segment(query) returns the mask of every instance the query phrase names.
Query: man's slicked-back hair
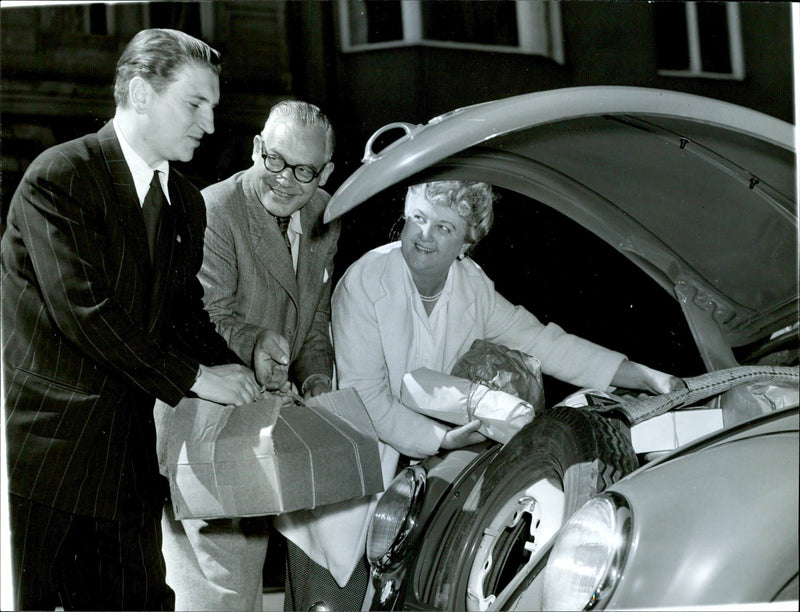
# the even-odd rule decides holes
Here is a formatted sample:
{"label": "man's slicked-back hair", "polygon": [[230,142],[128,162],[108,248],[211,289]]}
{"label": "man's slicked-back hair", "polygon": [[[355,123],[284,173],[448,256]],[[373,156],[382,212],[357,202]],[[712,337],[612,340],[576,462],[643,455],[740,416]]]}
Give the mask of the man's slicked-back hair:
{"label": "man's slicked-back hair", "polygon": [[334,131],[330,122],[326,115],[321,111],[319,107],[309,103],[297,100],[282,100],[274,105],[270,110],[268,118],[265,126],[272,120],[279,117],[289,118],[304,126],[318,127],[324,130],[326,142],[325,151],[326,162],[332,159],[335,143],[335,136]]}
{"label": "man's slicked-back hair", "polygon": [[175,80],[178,69],[186,64],[196,64],[204,66],[219,74],[221,67],[221,57],[217,51],[204,42],[183,32],[170,29],[146,29],[136,34],[126,47],[117,63],[114,85],[114,94],[115,102],[118,107],[126,107],[128,103],[128,85],[133,78],[139,76],[146,80],[156,92],[161,93],[169,84]]}

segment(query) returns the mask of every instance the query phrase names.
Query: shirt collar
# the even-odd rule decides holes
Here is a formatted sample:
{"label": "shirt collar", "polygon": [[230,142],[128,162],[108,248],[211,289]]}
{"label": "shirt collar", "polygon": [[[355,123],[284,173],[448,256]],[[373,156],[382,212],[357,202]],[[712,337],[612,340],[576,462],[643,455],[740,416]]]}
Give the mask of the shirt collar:
{"label": "shirt collar", "polygon": [[132,147],[127,141],[118,124],[115,117],[112,123],[125,160],[132,174],[137,195],[140,205],[142,205],[151,183],[154,171],[158,170],[162,189],[169,204],[168,176],[169,178],[169,164],[167,160],[163,161],[155,167],[150,167]]}
{"label": "shirt collar", "polygon": [[301,209],[296,211],[290,215],[290,222],[288,228],[297,234],[303,234],[301,219]]}

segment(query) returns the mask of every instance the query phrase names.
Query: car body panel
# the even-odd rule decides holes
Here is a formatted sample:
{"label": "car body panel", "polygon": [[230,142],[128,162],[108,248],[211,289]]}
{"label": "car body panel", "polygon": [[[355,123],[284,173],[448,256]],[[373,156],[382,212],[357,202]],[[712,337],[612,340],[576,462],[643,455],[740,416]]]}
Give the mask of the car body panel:
{"label": "car body panel", "polygon": [[441,558],[444,546],[448,546],[447,536],[450,532],[449,526],[462,510],[472,491],[482,483],[484,473],[488,465],[500,448],[500,444],[491,444],[460,474],[453,479],[452,486],[436,502],[436,509],[427,515],[430,522],[426,525],[424,538],[415,554],[415,558],[410,560],[408,568],[416,570],[410,577],[409,586],[404,596],[404,609],[429,610],[433,592],[435,570],[429,573],[418,571],[423,568],[436,568]]}
{"label": "car body panel", "polygon": [[[376,133],[367,145],[363,165],[340,186],[327,205],[325,220],[334,219],[390,187],[443,179],[481,180],[549,206],[591,231],[641,268],[679,303],[708,371],[738,365],[733,348],[760,343],[797,324],[798,300],[795,130],[790,124],[738,106],[693,95],[632,87],[585,87],[534,93],[468,107],[434,118],[427,125],[391,124]],[[654,506],[634,506],[634,521],[653,532],[637,540],[628,561],[647,564],[649,575],[618,584],[617,593],[632,600],[628,607],[670,605],[683,587],[701,602],[704,594],[720,594],[699,579],[718,569],[742,584],[752,578],[753,588],[736,584],[720,602],[752,601],[756,590],[785,586],[797,572],[797,428],[795,411],[793,469],[795,488],[778,486],[782,476],[775,470],[759,481],[750,500],[737,499],[737,477],[757,476],[769,469],[771,453],[750,423],[716,434],[642,467],[616,486],[635,491],[641,479]],[[378,591],[391,583],[396,596],[392,603],[407,609],[431,609],[437,606],[437,566],[443,546],[453,548],[453,522],[470,491],[480,485],[486,462],[440,464],[432,457],[426,465],[444,476],[427,489],[417,535],[423,543],[391,573],[373,573]],[[406,134],[378,153],[372,149],[379,136],[393,128]],[[753,567],[773,553],[786,572],[760,567],[742,575],[737,567]],[[683,529],[670,539],[660,538],[652,522]],[[785,433],[772,432],[776,451],[790,452]],[[795,512],[788,533],[771,527],[786,519],[783,507]],[[708,514],[694,500],[717,487],[720,491],[707,503]],[[793,532],[794,558],[777,542]],[[759,435],[776,426],[768,417],[757,424]],[[670,549],[663,562],[637,560]],[[733,466],[734,476],[724,477],[714,471]],[[740,445],[751,460],[734,457]],[[535,571],[525,583],[541,584]],[[676,501],[688,482],[689,496]],[[690,587],[678,586],[679,579],[693,580]],[[766,573],[772,583],[756,585]],[[724,546],[711,540],[724,535]],[[708,468],[696,467],[707,458]],[[770,504],[768,512],[758,502]]]}
{"label": "car body panel", "polygon": [[730,348],[758,341],[797,320],[798,293],[794,139],[792,125],[742,107],[692,95],[630,87],[585,87],[534,93],[464,108],[431,120],[427,125],[408,127],[408,133],[379,153],[368,152],[363,165],[335,192],[326,209],[326,220],[339,216],[392,184],[411,178],[426,180],[435,164],[435,178],[476,178],[522,193],[557,209],[590,230],[642,268],[681,303],[708,370],[737,366]]}
{"label": "car body panel", "polygon": [[[698,440],[644,465],[607,489],[604,494],[623,496],[632,516],[628,550],[617,573],[620,577],[615,587],[593,609],[674,608],[770,602],[797,598],[798,570],[798,422],[798,406],[763,415]],[[547,560],[559,536],[548,542],[541,562],[511,599],[524,609],[542,609],[541,595]]]}
{"label": "car body panel", "polygon": [[326,211],[325,220],[329,221],[368,199],[387,186],[398,182],[450,155],[498,136],[524,128],[560,121],[564,119],[611,114],[643,113],[693,119],[703,124],[737,126],[737,130],[789,150],[794,150],[793,134],[785,129],[786,123],[770,116],[735,105],[689,94],[648,88],[613,86],[567,88],[526,94],[458,109],[432,119],[424,126],[398,123],[387,125],[405,128],[406,136],[377,153],[371,150],[372,139],[368,142],[361,168],[348,178],[337,192],[337,199]]}
{"label": "car body panel", "polygon": [[617,484],[608,489],[626,496],[633,513],[633,542],[609,607],[635,608],[663,604],[674,606],[770,601],[798,571],[798,439],[795,433],[781,433],[742,439],[679,457]]}

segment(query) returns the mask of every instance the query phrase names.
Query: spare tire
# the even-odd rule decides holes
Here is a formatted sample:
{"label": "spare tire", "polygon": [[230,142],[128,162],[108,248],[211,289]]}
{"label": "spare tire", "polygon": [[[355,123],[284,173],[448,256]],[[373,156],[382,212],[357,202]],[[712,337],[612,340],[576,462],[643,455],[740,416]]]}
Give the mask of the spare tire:
{"label": "spare tire", "polygon": [[620,422],[583,408],[555,408],[544,412],[521,430],[501,449],[488,466],[482,481],[472,490],[443,545],[434,573],[428,600],[439,610],[486,610],[498,598],[505,600],[536,563],[537,554],[568,517],[589,498],[636,468],[638,464],[628,433]]}

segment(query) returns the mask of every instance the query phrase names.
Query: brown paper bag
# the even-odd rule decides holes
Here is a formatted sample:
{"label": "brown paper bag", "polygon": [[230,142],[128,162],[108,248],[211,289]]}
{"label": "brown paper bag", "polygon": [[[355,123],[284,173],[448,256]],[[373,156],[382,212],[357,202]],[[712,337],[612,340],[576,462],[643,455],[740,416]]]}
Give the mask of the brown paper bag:
{"label": "brown paper bag", "polygon": [[317,507],[380,492],[383,488],[377,437],[361,400],[352,388],[321,395],[305,404],[282,408],[279,397],[268,394],[262,400],[243,406],[224,406],[196,398],[185,398],[174,409],[158,402],[155,410],[161,470],[169,480],[173,506],[177,518],[211,518],[264,515]]}

